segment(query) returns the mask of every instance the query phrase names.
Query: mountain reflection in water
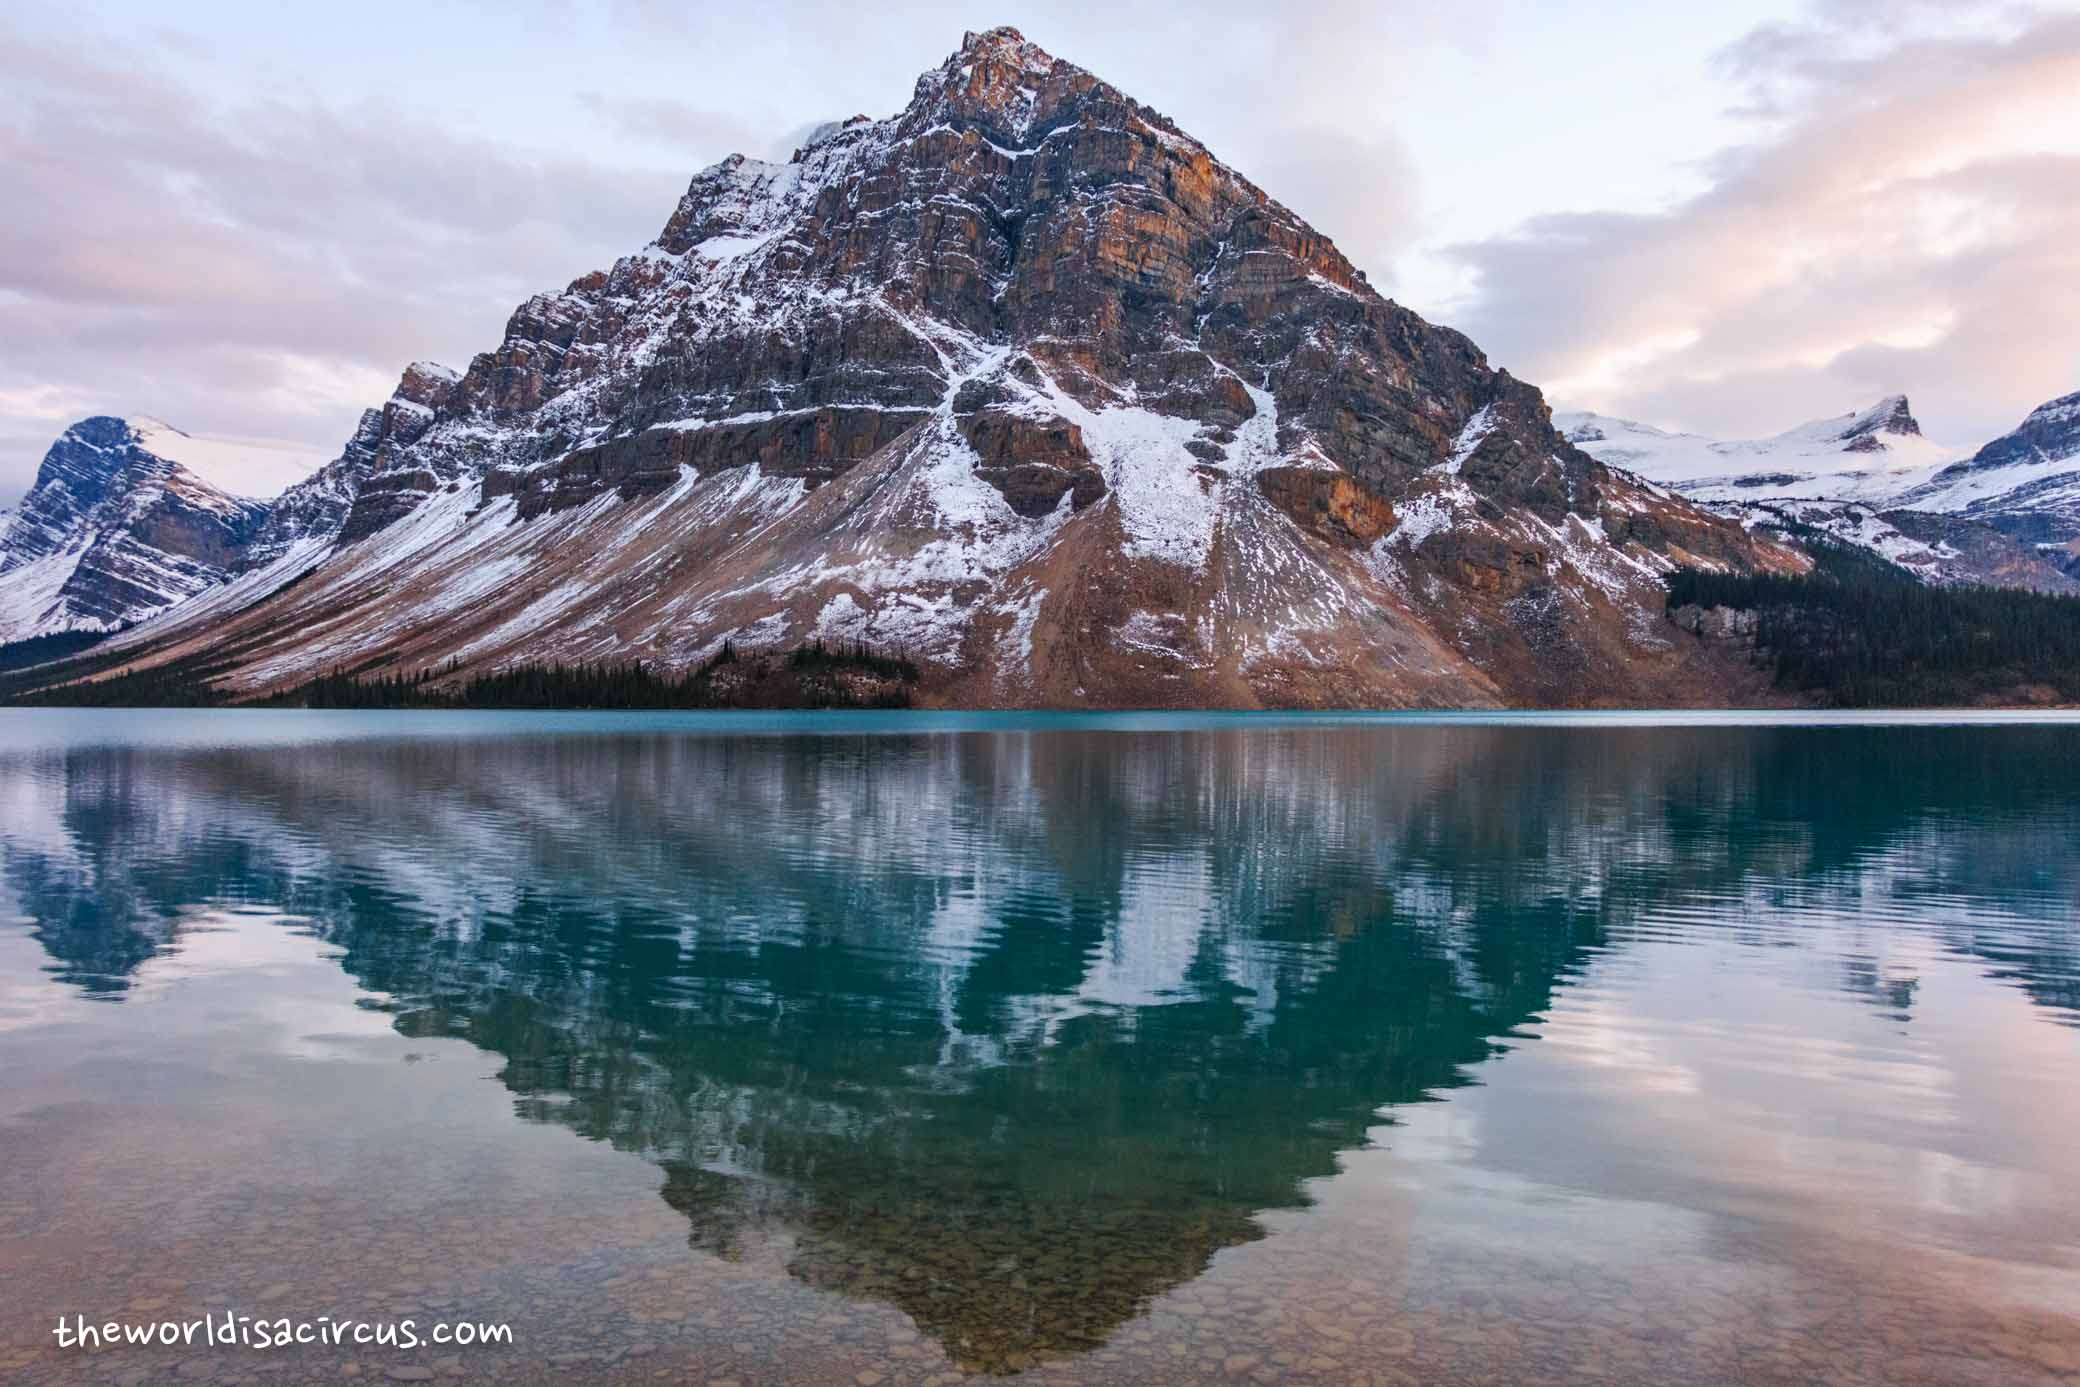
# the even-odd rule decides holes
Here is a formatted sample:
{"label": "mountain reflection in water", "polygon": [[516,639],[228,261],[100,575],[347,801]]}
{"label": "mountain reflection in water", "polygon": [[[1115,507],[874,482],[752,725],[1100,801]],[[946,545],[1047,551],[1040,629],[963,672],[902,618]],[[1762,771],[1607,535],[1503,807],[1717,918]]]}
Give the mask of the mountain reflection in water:
{"label": "mountain reflection in water", "polygon": [[[60,981],[118,1003],[145,960],[182,947],[182,922],[196,903],[262,906],[304,919],[408,1037],[457,1037],[499,1057],[516,1112],[652,1160],[695,1248],[727,1259],[775,1245],[803,1283],[897,1306],[962,1365],[998,1371],[1096,1347],[1224,1249],[1259,1237],[1265,1211],[1300,1207],[1395,1106],[1438,1099],[1511,1044],[1536,1044],[1537,1024],[1591,960],[1665,938],[1836,950],[1841,988],[1912,1027],[1918,980],[1888,955],[1886,923],[1937,936],[1944,951],[2023,991],[2051,1024],[2076,1024],[2080,731],[2051,729],[1272,727],[745,738],[660,731],[211,746],[83,746],[20,752],[0,762],[10,804],[3,878]],[[1845,944],[1839,922],[1873,926]]]}

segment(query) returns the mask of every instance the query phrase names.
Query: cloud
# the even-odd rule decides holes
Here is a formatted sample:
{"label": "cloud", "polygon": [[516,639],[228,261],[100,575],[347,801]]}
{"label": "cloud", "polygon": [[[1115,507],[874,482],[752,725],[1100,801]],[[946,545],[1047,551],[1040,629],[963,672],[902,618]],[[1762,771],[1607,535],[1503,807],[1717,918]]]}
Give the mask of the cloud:
{"label": "cloud", "polygon": [[154,413],[189,431],[289,440],[320,459],[336,453],[362,407],[382,400],[406,361],[434,355],[462,365],[471,351],[492,345],[512,304],[606,262],[654,235],[684,184],[685,170],[557,157],[461,133],[399,107],[265,100],[224,107],[155,73],[139,54],[81,49],[0,32],[0,162],[9,170],[9,216],[0,219],[0,488],[19,491],[56,431],[85,412]]}
{"label": "cloud", "polygon": [[[762,122],[741,113],[720,110],[672,99],[583,92],[578,102],[618,135],[641,140],[699,161],[695,168],[713,161],[719,152],[742,153],[752,157],[785,160],[796,146],[781,133],[788,123],[776,115]],[[794,123],[804,136],[814,123]]]}
{"label": "cloud", "polygon": [[[1721,435],[1753,436],[1906,390],[1931,433],[1963,444],[2006,429],[2037,403],[2080,386],[2080,102],[2080,16],[2006,10],[1979,14],[1968,27],[1956,11],[1834,3],[1805,25],[1757,29],[1723,57],[1744,88],[1759,138],[1709,161],[1707,190],[1664,213],[1539,216],[1505,236],[1455,248],[1478,286],[1459,322],[1505,366],[1544,385],[1555,400]],[[1902,17],[1937,16],[1902,39]]]}

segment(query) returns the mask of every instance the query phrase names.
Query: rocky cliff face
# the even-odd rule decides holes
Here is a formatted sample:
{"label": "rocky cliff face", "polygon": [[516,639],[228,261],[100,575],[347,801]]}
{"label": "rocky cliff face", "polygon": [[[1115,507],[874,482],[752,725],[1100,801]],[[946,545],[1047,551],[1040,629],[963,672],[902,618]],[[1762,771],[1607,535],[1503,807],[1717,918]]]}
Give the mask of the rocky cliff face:
{"label": "rocky cliff face", "polygon": [[[417,474],[410,467],[386,468],[388,461],[427,431],[436,406],[449,396],[457,379],[456,372],[433,362],[416,362],[406,369],[390,399],[381,407],[364,411],[354,434],[339,456],[273,501],[269,514],[240,559],[241,573],[289,564],[305,567],[342,539],[359,502],[364,525],[380,509],[382,492]],[[369,485],[378,472],[385,474],[381,486]]]}
{"label": "rocky cliff face", "polygon": [[[838,639],[902,650],[925,664],[932,698],[982,704],[1449,704],[1709,701],[1726,690],[1661,618],[1661,574],[1674,564],[1797,566],[1797,556],[1600,463],[1556,434],[1538,390],[1492,367],[1471,342],[1380,297],[1327,239],[1156,112],[1005,29],[970,36],[893,117],[826,125],[785,165],[734,157],[698,175],[650,247],[516,310],[502,342],[457,377],[414,373],[293,508],[306,538],[344,507],[337,543],[293,586],[234,615],[225,606],[130,639],[147,662],[211,649],[231,690],[259,693],[328,668],[492,667],[522,659],[640,658],[678,667],[719,649]],[[263,535],[255,561],[278,564],[296,541]]]}
{"label": "rocky cliff face", "polygon": [[267,514],[266,504],[230,495],[154,450],[154,441],[166,426],[98,415],[73,425],[52,445],[20,507],[0,530],[0,642],[70,630],[105,630],[140,620],[224,581]]}

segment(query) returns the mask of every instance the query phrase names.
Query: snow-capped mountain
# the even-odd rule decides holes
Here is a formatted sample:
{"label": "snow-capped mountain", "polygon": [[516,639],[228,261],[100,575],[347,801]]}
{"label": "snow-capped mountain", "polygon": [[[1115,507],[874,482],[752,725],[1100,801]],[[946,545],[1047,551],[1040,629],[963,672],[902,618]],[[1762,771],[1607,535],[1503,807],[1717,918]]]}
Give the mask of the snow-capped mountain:
{"label": "snow-capped mountain", "polygon": [[1969,458],[1944,469],[1903,498],[1904,503],[1918,509],[1958,514],[1985,522],[2026,542],[2063,547],[2068,553],[2080,553],[2080,391],[2039,405],[2016,429],[1986,444]]}
{"label": "snow-capped mountain", "polygon": [[1609,465],[1622,467],[1704,501],[1751,501],[1759,498],[1887,503],[1927,481],[1963,452],[1925,438],[1904,395],[1893,395],[1858,413],[1810,422],[1769,438],[1722,442],[1692,434],[1667,432],[1645,424],[1589,412],[1557,412],[1553,422],[1569,440]]}
{"label": "snow-capped mountain", "polygon": [[1931,443],[1922,435],[1904,396],[1890,396],[1864,412],[1810,423],[1763,441],[1721,442],[1592,413],[1556,413],[1555,424],[1574,442],[1606,463],[1639,472],[1750,526],[1788,533],[1803,527],[1864,547],[1930,582],[1994,584],[2063,592],[2080,589],[2080,393],[2039,406],[2021,426],[1961,461],[1948,461],[1964,451]]}
{"label": "snow-capped mountain", "polygon": [[[111,630],[213,594],[253,600],[308,567],[335,545],[362,484],[386,449],[414,437],[431,415],[425,403],[454,385],[455,372],[423,361],[408,367],[396,393],[382,408],[367,410],[343,453],[268,501],[239,496],[222,483],[228,478],[275,475],[302,462],[275,445],[190,435],[155,419],[101,416],[80,421],[54,444],[20,509],[0,518],[0,642],[69,630]],[[198,509],[225,522],[196,528],[187,512]]]}
{"label": "snow-capped mountain", "polygon": [[0,642],[70,630],[106,630],[143,619],[224,581],[267,514],[267,504],[235,495],[204,479],[182,457],[222,460],[223,447],[195,440],[156,420],[96,416],[73,425],[48,449],[30,491],[0,529]]}
{"label": "snow-capped mountain", "polygon": [[260,694],[329,670],[490,669],[522,660],[642,659],[680,669],[723,646],[784,648],[820,638],[906,651],[927,669],[926,698],[973,704],[1470,704],[1724,698],[1724,672],[1661,620],[1662,574],[1677,564],[1798,567],[1798,555],[1606,466],[1556,435],[1538,390],[1490,367],[1473,343],[1380,297],[1332,243],[1161,115],[1007,29],[969,35],[895,116],[824,125],[787,164],[733,157],[698,174],[654,243],[514,312],[502,342],[457,377],[418,367],[336,461],[275,507],[283,533],[261,533],[238,580],[116,643],[142,664],[203,656],[224,690]]}

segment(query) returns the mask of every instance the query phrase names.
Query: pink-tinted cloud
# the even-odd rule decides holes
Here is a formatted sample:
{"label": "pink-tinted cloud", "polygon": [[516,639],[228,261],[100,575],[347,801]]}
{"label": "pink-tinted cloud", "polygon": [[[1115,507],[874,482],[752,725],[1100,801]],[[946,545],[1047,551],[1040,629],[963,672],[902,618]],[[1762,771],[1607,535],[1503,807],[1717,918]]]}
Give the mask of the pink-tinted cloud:
{"label": "pink-tinted cloud", "polygon": [[2080,386],[2080,100],[2080,16],[2009,14],[2003,35],[1940,33],[1890,41],[1900,15],[1840,4],[1814,27],[1759,30],[1726,57],[1748,86],[1762,138],[1712,161],[1710,189],[1664,214],[1540,216],[1510,235],[1458,249],[1478,272],[1479,294],[1460,322],[1500,360],[1567,403],[1725,435],[1755,435],[1904,389],[1931,430],[1964,443],[2007,427],[2037,402]]}
{"label": "pink-tinted cloud", "polygon": [[512,305],[608,261],[652,236],[683,186],[684,170],[546,156],[462,135],[403,109],[261,102],[226,107],[154,74],[138,54],[37,42],[0,30],[0,165],[8,169],[9,209],[0,226],[0,493],[19,491],[55,433],[83,412],[151,412],[191,431],[292,440],[327,455],[345,440],[360,409],[381,400],[406,361],[431,356],[456,359],[493,344]]}

